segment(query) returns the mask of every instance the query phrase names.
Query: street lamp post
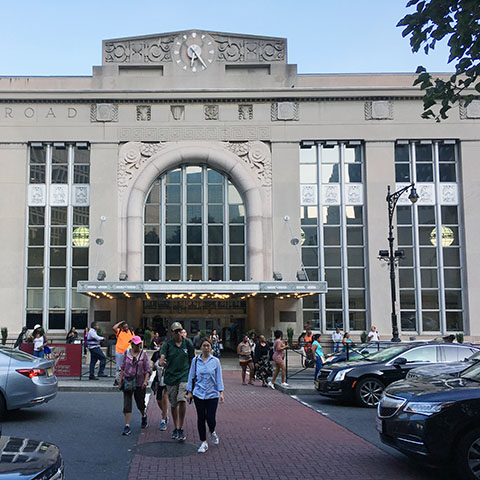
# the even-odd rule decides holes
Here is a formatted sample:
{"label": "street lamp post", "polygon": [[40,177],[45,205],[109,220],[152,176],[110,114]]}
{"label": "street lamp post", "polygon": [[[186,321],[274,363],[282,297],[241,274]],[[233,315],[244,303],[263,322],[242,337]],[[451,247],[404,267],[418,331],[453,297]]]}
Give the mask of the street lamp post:
{"label": "street lamp post", "polygon": [[398,201],[401,195],[409,189],[411,189],[408,197],[412,204],[417,202],[419,196],[415,188],[415,183],[410,184],[393,193],[389,193],[392,191],[388,184],[386,200],[388,205],[389,233],[388,238],[389,246],[389,250],[380,250],[379,255],[379,259],[387,261],[390,269],[391,304],[392,339],[392,342],[399,342],[398,325],[396,310],[396,283],[395,270],[396,262],[405,255],[403,250],[394,250],[393,221],[394,212]]}

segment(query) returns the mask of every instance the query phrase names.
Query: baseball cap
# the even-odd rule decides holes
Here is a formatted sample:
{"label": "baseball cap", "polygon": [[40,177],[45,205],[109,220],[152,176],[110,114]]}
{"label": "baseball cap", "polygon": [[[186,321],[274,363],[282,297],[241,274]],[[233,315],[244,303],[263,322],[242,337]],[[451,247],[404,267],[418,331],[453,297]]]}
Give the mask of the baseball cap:
{"label": "baseball cap", "polygon": [[142,343],[142,339],[138,336],[136,335],[131,338],[130,342],[134,344],[138,344]]}
{"label": "baseball cap", "polygon": [[37,330],[36,329],[41,327],[41,325],[40,324],[36,324],[33,328],[33,330]]}
{"label": "baseball cap", "polygon": [[181,323],[179,322],[174,322],[173,324],[172,322],[171,329],[172,331],[179,330],[183,329],[183,327]]}

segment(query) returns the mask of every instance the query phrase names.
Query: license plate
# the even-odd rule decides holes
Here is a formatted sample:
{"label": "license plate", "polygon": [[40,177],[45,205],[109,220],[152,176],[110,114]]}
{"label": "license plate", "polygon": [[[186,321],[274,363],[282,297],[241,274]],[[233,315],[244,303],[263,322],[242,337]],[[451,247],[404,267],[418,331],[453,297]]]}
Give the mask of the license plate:
{"label": "license plate", "polygon": [[51,376],[53,375],[53,371],[52,368],[48,368],[47,371],[47,376]]}
{"label": "license plate", "polygon": [[383,433],[383,420],[377,417],[376,420],[376,428],[379,433]]}

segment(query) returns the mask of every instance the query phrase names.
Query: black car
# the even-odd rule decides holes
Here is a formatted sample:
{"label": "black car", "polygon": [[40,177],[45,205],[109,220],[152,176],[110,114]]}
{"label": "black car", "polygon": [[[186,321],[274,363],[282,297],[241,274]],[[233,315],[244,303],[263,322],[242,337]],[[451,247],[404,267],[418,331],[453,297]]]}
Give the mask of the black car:
{"label": "black car", "polygon": [[372,341],[368,343],[364,343],[357,345],[350,344],[352,345],[349,348],[348,355],[347,359],[347,352],[342,350],[341,352],[335,353],[327,357],[324,365],[331,365],[335,363],[346,361],[361,359],[371,354],[392,346],[397,344],[390,341]]}
{"label": "black car", "polygon": [[348,401],[355,401],[359,406],[376,408],[386,386],[398,380],[404,379],[411,369],[419,366],[446,363],[453,355],[457,359],[468,358],[480,349],[472,345],[464,344],[416,344],[400,344],[370,355],[364,359],[347,362],[341,362],[321,369],[315,382],[315,387],[321,395],[337,398]]}
{"label": "black car", "polygon": [[377,428],[384,443],[395,448],[404,453],[421,459],[433,465],[439,466],[456,464],[459,474],[456,478],[467,479],[480,479],[480,363],[477,362],[457,377],[446,375],[432,379],[408,380],[396,382],[388,387],[379,403],[377,413]]}

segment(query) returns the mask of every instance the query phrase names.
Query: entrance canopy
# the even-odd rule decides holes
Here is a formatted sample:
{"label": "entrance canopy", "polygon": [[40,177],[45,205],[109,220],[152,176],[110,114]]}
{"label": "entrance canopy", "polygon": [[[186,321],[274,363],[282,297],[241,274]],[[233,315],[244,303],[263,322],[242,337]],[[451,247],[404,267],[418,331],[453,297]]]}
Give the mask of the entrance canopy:
{"label": "entrance canopy", "polygon": [[195,298],[202,299],[226,299],[234,297],[241,299],[257,296],[281,298],[299,298],[311,295],[327,292],[327,282],[288,282],[282,281],[260,282],[228,281],[229,282],[193,281],[182,282],[178,281],[157,282],[157,281],[136,282],[120,281],[116,282],[94,281],[79,281],[77,285],[77,291],[95,298],[118,298],[143,297],[148,299],[152,295],[175,299],[191,299]]}

